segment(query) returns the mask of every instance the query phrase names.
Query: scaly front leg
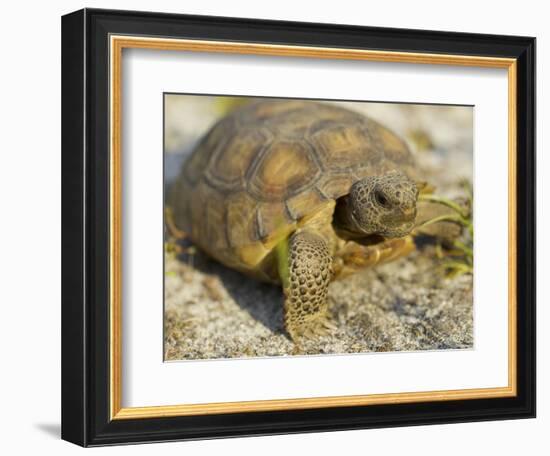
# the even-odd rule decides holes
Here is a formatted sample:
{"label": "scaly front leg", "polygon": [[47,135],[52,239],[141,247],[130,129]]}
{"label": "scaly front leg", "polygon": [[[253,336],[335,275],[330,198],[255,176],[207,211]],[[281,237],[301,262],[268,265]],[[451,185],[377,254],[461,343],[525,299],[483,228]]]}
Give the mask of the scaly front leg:
{"label": "scaly front leg", "polygon": [[327,292],[329,283],[332,277],[332,258],[327,243],[323,237],[314,231],[298,231],[290,238],[286,261],[279,261],[279,273],[282,280],[285,295],[284,310],[284,321],[286,329],[291,338],[296,342],[302,337],[312,338],[318,335],[322,335],[335,328],[328,320]]}

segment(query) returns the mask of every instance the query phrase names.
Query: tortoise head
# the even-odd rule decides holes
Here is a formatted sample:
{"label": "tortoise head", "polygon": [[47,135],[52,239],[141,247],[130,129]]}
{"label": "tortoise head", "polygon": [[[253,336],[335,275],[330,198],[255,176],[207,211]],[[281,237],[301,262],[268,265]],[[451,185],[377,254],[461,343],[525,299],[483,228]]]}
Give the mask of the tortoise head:
{"label": "tortoise head", "polygon": [[344,224],[345,229],[354,233],[365,235],[378,235],[391,238],[407,236],[414,227],[417,210],[416,205],[419,191],[416,183],[400,172],[393,171],[386,174],[364,178],[356,182],[351,188],[344,213],[340,219]]}

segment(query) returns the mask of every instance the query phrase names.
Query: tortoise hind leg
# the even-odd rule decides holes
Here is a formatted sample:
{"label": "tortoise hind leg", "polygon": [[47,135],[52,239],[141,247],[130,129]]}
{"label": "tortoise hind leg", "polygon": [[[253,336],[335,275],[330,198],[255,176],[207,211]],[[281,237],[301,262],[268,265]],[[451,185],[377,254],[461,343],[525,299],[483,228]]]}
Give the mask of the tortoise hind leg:
{"label": "tortoise hind leg", "polygon": [[325,334],[330,330],[334,329],[334,325],[329,322],[328,317],[327,292],[329,283],[332,277],[332,258],[327,243],[322,236],[313,231],[298,231],[290,238],[286,261],[279,261],[279,272],[283,285],[285,298],[284,307],[284,320],[286,331],[295,342],[302,337],[309,338]]}
{"label": "tortoise hind leg", "polygon": [[169,233],[173,237],[177,240],[185,239],[188,237],[187,233],[179,229],[176,224],[174,218],[174,214],[172,208],[166,206],[165,211],[165,223]]}

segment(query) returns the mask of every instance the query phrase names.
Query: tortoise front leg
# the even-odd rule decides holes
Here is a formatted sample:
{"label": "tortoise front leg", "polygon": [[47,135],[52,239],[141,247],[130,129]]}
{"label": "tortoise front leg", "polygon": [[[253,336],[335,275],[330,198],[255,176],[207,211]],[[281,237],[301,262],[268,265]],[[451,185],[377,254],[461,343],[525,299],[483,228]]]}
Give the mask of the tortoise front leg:
{"label": "tortoise front leg", "polygon": [[332,277],[332,258],[327,243],[323,237],[314,231],[298,231],[290,238],[286,261],[279,261],[279,273],[282,280],[285,298],[284,307],[284,320],[286,331],[295,342],[302,337],[310,338],[325,334],[335,326],[328,321],[327,291],[329,283]]}
{"label": "tortoise front leg", "polygon": [[388,239],[380,243],[372,245],[362,245],[352,241],[347,242],[335,255],[334,266],[334,278],[339,279],[355,273],[360,270],[393,260],[397,258],[405,256],[415,249],[414,241],[412,236],[407,236],[403,238]]}

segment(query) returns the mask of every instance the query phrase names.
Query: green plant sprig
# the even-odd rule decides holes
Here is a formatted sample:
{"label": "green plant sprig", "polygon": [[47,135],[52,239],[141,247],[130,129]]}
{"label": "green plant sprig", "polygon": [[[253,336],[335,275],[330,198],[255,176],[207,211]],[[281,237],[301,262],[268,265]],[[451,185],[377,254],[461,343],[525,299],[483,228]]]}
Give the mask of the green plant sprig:
{"label": "green plant sprig", "polygon": [[421,201],[427,201],[441,204],[450,208],[457,212],[461,217],[466,219],[470,216],[469,211],[464,210],[459,204],[447,198],[431,194],[422,194],[417,198]]}
{"label": "green plant sprig", "polygon": [[[442,267],[448,272],[447,276],[451,278],[464,274],[473,274],[473,221],[472,212],[469,208],[464,208],[458,203],[447,198],[431,194],[420,195],[419,200],[443,205],[453,210],[454,214],[449,214],[435,217],[424,222],[415,228],[419,228],[441,222],[448,222],[455,223],[467,230],[468,235],[464,241],[458,240],[453,241],[452,246],[456,254],[452,255],[453,259],[444,261]],[[465,180],[460,183],[468,195],[468,207],[472,208],[473,194],[472,188],[468,181]]]}

